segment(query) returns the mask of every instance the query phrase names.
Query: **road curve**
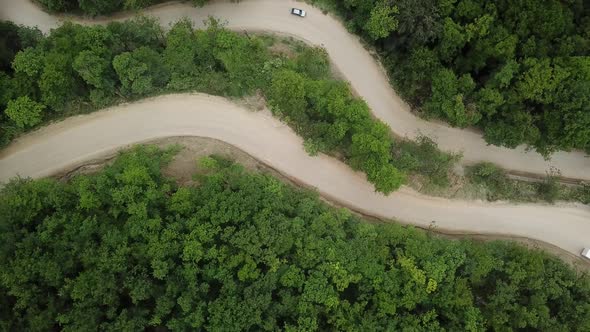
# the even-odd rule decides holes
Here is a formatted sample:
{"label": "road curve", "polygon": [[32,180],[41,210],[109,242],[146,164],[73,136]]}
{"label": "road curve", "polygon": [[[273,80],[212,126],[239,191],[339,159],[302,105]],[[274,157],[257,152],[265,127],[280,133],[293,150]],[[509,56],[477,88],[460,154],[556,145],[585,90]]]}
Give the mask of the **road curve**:
{"label": "road curve", "polygon": [[[463,152],[464,157],[463,162],[467,164],[483,161],[488,161],[514,171],[544,175],[551,166],[558,168],[564,177],[590,180],[590,158],[586,158],[583,152],[556,152],[550,161],[544,160],[541,155],[534,152],[526,152],[524,147],[509,149],[487,145],[479,133],[449,127],[440,123],[425,121],[413,115],[408,106],[395,93],[390,86],[387,78],[380,66],[362,46],[357,37],[350,34],[337,20],[313,7],[291,0],[247,0],[240,3],[232,3],[225,1],[218,1],[201,8],[195,8],[187,4],[172,3],[153,7],[142,12],[159,18],[162,24],[167,25],[183,17],[189,17],[199,26],[209,14],[227,21],[229,29],[264,30],[292,35],[316,45],[324,45],[332,61],[359,94],[367,101],[375,116],[387,123],[398,136],[415,137],[419,132],[434,138],[442,149]],[[45,32],[57,26],[66,18],[85,24],[105,23],[111,20],[122,20],[130,15],[116,15],[107,19],[93,20],[62,16],[57,17],[49,15],[28,0],[0,0],[0,19],[7,19],[22,24],[38,27]],[[288,14],[290,7],[300,7],[308,11],[308,16],[304,19]]]}
{"label": "road curve", "polygon": [[157,138],[176,136],[199,136],[217,139],[233,145],[288,176],[318,190],[324,197],[361,212],[383,218],[393,218],[427,228],[433,220],[440,229],[456,232],[487,234],[498,234],[531,238],[549,243],[575,254],[590,243],[590,207],[580,204],[569,204],[557,206],[525,204],[515,205],[451,200],[424,196],[406,188],[387,196],[376,193],[362,173],[352,171],[347,165],[324,155],[312,158],[303,149],[302,140],[286,125],[271,116],[269,112],[256,112],[248,111],[222,98],[201,94],[176,94],[147,99],[140,102],[113,107],[105,111],[69,118],[64,121],[50,125],[19,139],[0,153],[0,181],[4,181],[16,175],[36,177],[46,176],[127,145]]}

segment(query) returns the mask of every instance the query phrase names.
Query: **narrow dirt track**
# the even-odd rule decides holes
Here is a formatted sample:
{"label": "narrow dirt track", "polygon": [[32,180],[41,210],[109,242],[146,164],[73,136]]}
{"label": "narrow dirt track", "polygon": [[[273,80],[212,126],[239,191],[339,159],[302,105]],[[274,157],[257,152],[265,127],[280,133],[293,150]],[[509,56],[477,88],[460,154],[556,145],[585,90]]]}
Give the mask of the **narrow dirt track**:
{"label": "narrow dirt track", "polygon": [[493,204],[469,201],[457,201],[424,196],[406,188],[386,197],[373,191],[373,186],[367,182],[363,174],[354,172],[346,165],[328,156],[309,157],[302,147],[302,141],[289,127],[275,119],[267,112],[254,112],[248,111],[222,98],[199,94],[178,94],[147,99],[137,103],[117,106],[101,112],[70,118],[23,137],[0,153],[0,181],[4,181],[16,175],[38,177],[49,175],[124,146],[161,137],[180,136],[198,136],[214,138],[233,145],[286,175],[308,186],[317,188],[324,197],[363,213],[383,218],[393,218],[424,227],[435,221],[437,227],[448,231],[484,234],[500,234],[531,238],[555,245],[573,254],[578,254],[582,247],[589,244],[590,224],[590,206],[571,204],[557,206]]}
{"label": "narrow dirt track", "polygon": [[[554,154],[550,161],[545,161],[542,156],[534,152],[526,152],[523,146],[513,150],[487,145],[479,133],[449,127],[443,124],[421,120],[411,113],[408,106],[399,98],[391,88],[385,75],[379,65],[362,46],[357,37],[352,35],[335,19],[308,5],[290,0],[246,0],[239,3],[231,3],[227,1],[218,1],[201,8],[195,8],[188,4],[170,3],[142,11],[142,13],[158,17],[163,25],[167,25],[183,17],[188,17],[198,25],[202,25],[203,20],[210,15],[226,20],[229,28],[237,30],[264,30],[291,35],[317,45],[323,45],[329,53],[331,59],[356,91],[366,100],[376,117],[387,123],[398,136],[414,137],[420,132],[435,139],[441,148],[447,150],[462,151],[464,156],[463,162],[469,164],[481,161],[490,161],[507,169],[531,174],[544,175],[551,166],[558,168],[564,177],[578,179],[590,180],[590,158],[586,158],[583,152],[561,152]],[[129,14],[119,15],[105,19],[90,20],[64,16],[54,17],[44,12],[28,0],[0,0],[0,19],[7,19],[25,25],[38,26],[41,30],[46,31],[57,26],[66,18],[85,24],[99,24],[127,18]],[[288,14],[291,7],[303,8],[308,11],[308,16],[304,19]]]}

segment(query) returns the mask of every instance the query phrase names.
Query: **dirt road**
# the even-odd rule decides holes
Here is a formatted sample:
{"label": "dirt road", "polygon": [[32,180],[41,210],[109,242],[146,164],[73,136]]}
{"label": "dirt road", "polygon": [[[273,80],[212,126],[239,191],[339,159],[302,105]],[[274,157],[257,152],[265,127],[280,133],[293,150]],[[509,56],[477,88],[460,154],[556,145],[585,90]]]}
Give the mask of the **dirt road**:
{"label": "dirt road", "polygon": [[[420,132],[435,139],[444,150],[463,151],[465,164],[488,160],[510,170],[543,175],[552,166],[558,168],[564,177],[590,180],[590,159],[580,152],[561,152],[554,154],[551,161],[546,161],[536,152],[528,152],[522,147],[513,150],[487,145],[478,132],[451,128],[443,124],[424,121],[410,113],[409,108],[392,90],[385,75],[379,65],[363,47],[356,37],[352,35],[335,19],[308,5],[290,0],[246,0],[239,3],[219,1],[201,8],[195,8],[188,4],[171,3],[155,7],[141,12],[160,18],[162,25],[167,25],[183,17],[189,17],[198,25],[202,25],[203,20],[210,15],[226,20],[229,28],[240,30],[266,30],[291,35],[317,45],[323,45],[329,53],[331,59],[355,90],[366,100],[376,117],[387,123],[398,136],[414,137]],[[0,0],[0,19],[6,19],[23,24],[37,26],[44,31],[57,26],[65,17],[55,17],[43,12],[28,0]],[[87,24],[104,23],[112,19],[123,19],[130,15],[119,15],[112,18],[95,20],[70,19]],[[303,8],[308,11],[307,17],[303,19],[289,14],[290,7]]]}
{"label": "dirt road", "polygon": [[590,206],[571,204],[558,206],[493,204],[469,201],[458,201],[424,196],[405,188],[387,197],[373,192],[373,186],[367,182],[363,174],[353,172],[347,165],[326,156],[311,157],[303,150],[302,141],[289,127],[275,119],[267,112],[256,112],[248,111],[222,98],[199,94],[192,95],[180,94],[147,99],[137,103],[118,106],[101,112],[70,118],[23,137],[0,153],[0,182],[16,175],[38,177],[49,175],[83,161],[97,157],[119,147],[160,137],[179,136],[200,136],[219,139],[235,146],[286,175],[318,190],[325,197],[364,213],[384,218],[394,218],[427,228],[434,219],[437,227],[456,232],[487,234],[502,234],[532,238],[549,243],[577,255],[584,246],[590,245]]}

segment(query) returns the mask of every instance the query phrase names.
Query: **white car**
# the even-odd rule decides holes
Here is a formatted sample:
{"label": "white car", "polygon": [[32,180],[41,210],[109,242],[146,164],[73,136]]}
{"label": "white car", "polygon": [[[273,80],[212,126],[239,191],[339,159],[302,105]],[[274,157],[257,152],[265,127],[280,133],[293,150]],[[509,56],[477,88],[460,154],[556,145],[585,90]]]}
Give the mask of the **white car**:
{"label": "white car", "polygon": [[590,248],[584,248],[581,253],[581,256],[587,259],[590,259]]}
{"label": "white car", "polygon": [[296,15],[301,17],[305,17],[306,16],[306,12],[304,10],[295,8],[292,8],[291,10],[291,14]]}

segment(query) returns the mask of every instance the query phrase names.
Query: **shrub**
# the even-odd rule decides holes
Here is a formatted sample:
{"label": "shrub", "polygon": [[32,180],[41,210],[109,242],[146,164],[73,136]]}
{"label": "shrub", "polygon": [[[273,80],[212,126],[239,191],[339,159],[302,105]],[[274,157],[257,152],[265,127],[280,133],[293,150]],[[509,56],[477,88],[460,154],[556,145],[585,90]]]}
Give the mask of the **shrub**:
{"label": "shrub", "polygon": [[401,140],[394,144],[392,150],[393,157],[392,160],[393,165],[405,172],[417,174],[424,176],[428,182],[440,187],[445,187],[449,185],[449,174],[454,166],[461,158],[460,154],[446,152],[439,150],[438,145],[431,139],[421,134],[415,141],[407,140]]}

